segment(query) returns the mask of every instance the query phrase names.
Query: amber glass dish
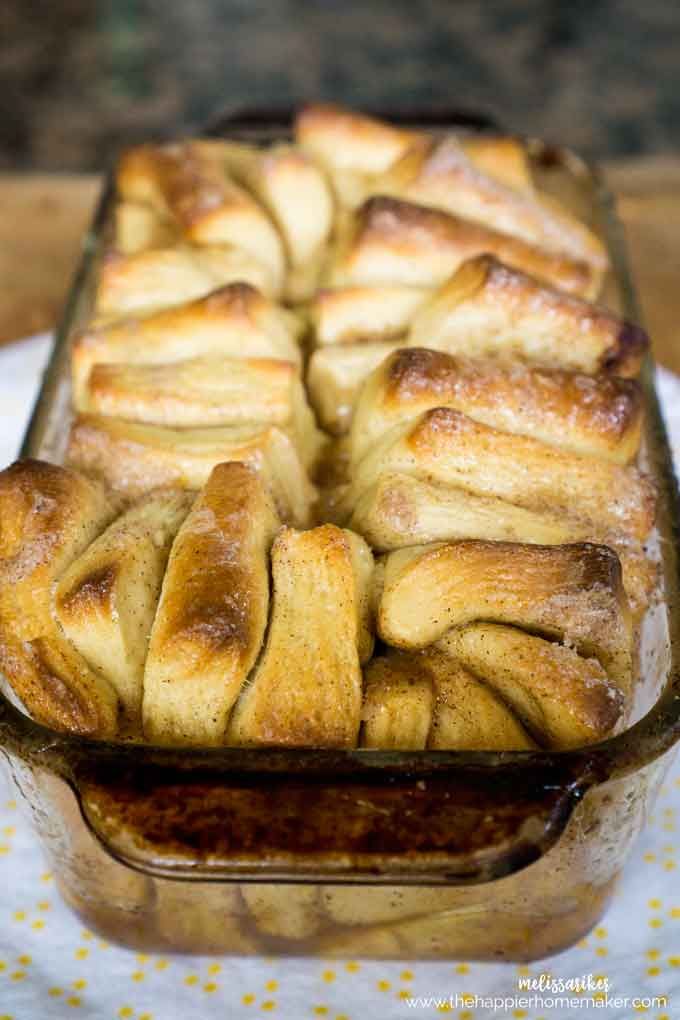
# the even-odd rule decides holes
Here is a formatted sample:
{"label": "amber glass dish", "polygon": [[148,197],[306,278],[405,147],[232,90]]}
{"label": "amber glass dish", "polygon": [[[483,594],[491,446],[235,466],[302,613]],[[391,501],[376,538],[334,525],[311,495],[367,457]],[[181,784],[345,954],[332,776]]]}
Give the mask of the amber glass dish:
{"label": "amber glass dish", "polygon": [[[631,727],[603,743],[567,752],[407,752],[239,749],[171,750],[145,745],[107,743],[52,731],[31,721],[10,698],[0,695],[0,744],[54,870],[62,895],[91,928],[124,944],[151,951],[357,955],[377,957],[533,960],[561,950],[582,937],[604,911],[620,871],[649,811],[680,736],[680,626],[678,558],[678,492],[649,362],[642,373],[648,411],[643,464],[657,482],[660,502],[656,541],[661,554],[664,598],[646,617],[641,638],[641,675]],[[83,256],[22,454],[61,460],[69,417],[68,353],[71,333],[88,317],[98,259],[109,233],[114,193],[109,182],[85,242]],[[559,196],[606,240],[613,263],[604,301],[633,320],[638,316],[613,202],[596,173],[571,152],[528,140],[533,166],[541,187]],[[264,142],[289,137],[291,118],[262,115],[224,119],[211,133]],[[405,119],[433,130],[485,130],[483,119],[449,116]]]}

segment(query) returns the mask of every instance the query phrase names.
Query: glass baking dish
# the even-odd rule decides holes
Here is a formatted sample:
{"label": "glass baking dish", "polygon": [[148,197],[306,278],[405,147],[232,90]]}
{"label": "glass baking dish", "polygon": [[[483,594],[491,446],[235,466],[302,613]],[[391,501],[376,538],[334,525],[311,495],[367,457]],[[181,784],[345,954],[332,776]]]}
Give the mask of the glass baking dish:
{"label": "glass baking dish", "polygon": [[[641,675],[631,728],[603,743],[568,752],[404,752],[250,749],[171,750],[145,745],[107,743],[52,731],[30,720],[8,694],[0,696],[0,744],[13,779],[29,810],[64,898],[89,926],[108,938],[142,950],[214,953],[530,960],[553,954],[580,939],[602,915],[628,854],[645,821],[680,736],[680,623],[677,544],[678,494],[649,360],[642,375],[648,409],[643,464],[656,480],[660,496],[656,544],[661,556],[665,598],[646,615],[641,637]],[[23,455],[61,460],[69,415],[68,351],[71,334],[88,317],[99,256],[109,236],[114,194],[110,180],[105,187],[22,451]],[[556,194],[605,238],[613,262],[605,300],[632,320],[638,316],[613,203],[598,174],[572,153],[529,139],[532,164],[543,188]],[[222,119],[211,132],[254,141],[279,140],[290,136],[290,118],[264,115]],[[434,130],[483,131],[490,125],[481,118],[450,115],[401,119]]]}

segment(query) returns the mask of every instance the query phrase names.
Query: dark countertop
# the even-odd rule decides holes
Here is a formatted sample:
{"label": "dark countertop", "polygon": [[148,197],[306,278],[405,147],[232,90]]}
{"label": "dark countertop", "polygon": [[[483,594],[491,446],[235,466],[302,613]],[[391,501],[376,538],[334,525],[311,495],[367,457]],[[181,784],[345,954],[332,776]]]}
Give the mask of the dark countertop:
{"label": "dark countertop", "polygon": [[3,0],[0,13],[0,169],[97,169],[108,163],[118,146],[154,135],[195,128],[226,105],[284,106],[317,97],[377,108],[454,106],[491,112],[511,128],[560,140],[595,156],[667,152],[680,148],[680,65],[677,50],[680,26],[680,5],[672,0],[513,0],[374,0],[190,0],[189,4],[154,0],[56,0],[40,6],[32,0]]}

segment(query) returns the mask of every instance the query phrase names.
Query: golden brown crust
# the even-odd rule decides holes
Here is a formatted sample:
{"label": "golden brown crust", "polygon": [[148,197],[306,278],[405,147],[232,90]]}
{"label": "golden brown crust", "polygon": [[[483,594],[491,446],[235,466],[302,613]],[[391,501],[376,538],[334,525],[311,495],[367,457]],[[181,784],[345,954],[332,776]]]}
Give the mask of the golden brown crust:
{"label": "golden brown crust", "polygon": [[363,382],[382,361],[400,345],[396,342],[372,342],[362,344],[333,346],[317,349],[313,354],[308,365],[307,384],[311,400],[322,426],[334,435],[342,435],[349,430],[354,406]]}
{"label": "golden brown crust", "polygon": [[143,670],[149,638],[172,540],[191,506],[192,498],[188,493],[167,492],[152,495],[116,519],[71,565],[60,578],[55,595],[55,612],[64,632],[91,667],[109,681],[120,701],[126,724],[136,733],[140,732]]}
{"label": "golden brown crust", "polygon": [[433,680],[424,657],[393,652],[385,656],[377,656],[368,663],[364,671],[364,685],[362,715],[361,746],[366,748],[408,750],[421,750],[426,747],[431,725],[434,700]]}
{"label": "golden brown crust", "polygon": [[167,211],[159,181],[159,169],[164,153],[160,146],[144,144],[125,149],[120,155],[116,169],[116,189],[119,196],[127,201],[143,203],[159,210]]}
{"label": "golden brown crust", "polygon": [[317,455],[322,442],[296,368],[291,362],[268,359],[205,357],[165,364],[95,364],[88,381],[86,409],[94,413],[122,418],[128,421],[176,427],[277,425],[291,434],[306,464],[311,464]]}
{"label": "golden brown crust", "polygon": [[653,525],[655,514],[655,493],[650,481],[633,467],[623,466],[555,448],[533,438],[506,433],[474,421],[457,411],[446,408],[435,408],[414,421],[395,427],[371,448],[356,467],[350,489],[342,501],[348,514],[362,493],[388,470],[410,474],[420,479],[459,487],[479,495],[496,497],[537,512],[560,513],[591,521],[600,533],[616,532],[644,541]]}
{"label": "golden brown crust", "polygon": [[406,474],[386,472],[360,496],[347,525],[364,537],[376,552],[388,552],[416,545],[465,539],[476,539],[543,544],[560,544],[583,541],[605,544],[614,550],[621,562],[623,582],[634,622],[638,623],[654,596],[659,580],[658,565],[647,556],[642,546],[619,534],[599,531],[592,523],[560,513],[533,512],[503,500],[475,495],[463,489],[421,480]]}
{"label": "golden brown crust", "polygon": [[627,377],[637,375],[650,344],[644,330],[621,319],[612,312],[551,286],[517,267],[505,264],[491,254],[482,254],[465,262],[413,315],[408,341],[409,345],[440,349],[452,354],[511,358],[548,367],[555,367],[595,374],[601,372]]}
{"label": "golden brown crust", "polygon": [[116,204],[114,212],[114,249],[123,254],[133,254],[153,248],[167,248],[178,241],[178,234],[173,224],[158,214],[153,207],[141,202],[121,201]]}
{"label": "golden brown crust", "polygon": [[284,259],[280,238],[269,218],[251,196],[228,177],[213,148],[204,146],[199,142],[188,142],[164,146],[145,145],[123,154],[117,173],[118,193],[125,199],[148,202],[162,215],[171,217],[188,242],[201,245],[233,245],[248,252],[271,271],[275,286],[280,287],[283,281]]}
{"label": "golden brown crust", "polygon": [[449,629],[480,621],[505,623],[561,640],[576,648],[583,655],[597,657],[613,681],[624,691],[630,692],[632,641],[629,607],[622,586],[620,562],[611,548],[586,543],[558,546],[546,546],[469,540],[428,547],[414,547],[389,554],[386,561],[384,583],[377,616],[378,633],[386,642],[400,648],[424,648],[441,638]]}
{"label": "golden brown crust", "polygon": [[285,527],[278,535],[272,550],[273,604],[266,646],[249,685],[245,688],[235,708],[229,730],[228,742],[265,745],[342,747],[356,745],[360,723],[362,682],[359,658],[369,658],[373,644],[367,633],[368,598],[373,559],[362,538],[328,524],[303,533]]}
{"label": "golden brown crust", "polygon": [[[530,511],[504,500],[477,496],[463,489],[444,484],[422,481],[411,475],[387,472],[379,476],[375,484],[367,489],[356,503],[349,525],[366,538],[377,551],[390,551],[414,545],[468,538],[541,544],[560,544],[583,541],[610,546],[621,562],[623,582],[634,622],[638,624],[659,590],[659,562],[645,550],[644,543],[610,526],[599,526],[590,520],[560,511]],[[343,513],[337,513],[337,520],[344,521]]]}
{"label": "golden brown crust", "polygon": [[547,544],[557,544],[587,538],[584,526],[560,514],[533,512],[499,499],[476,495],[460,488],[427,482],[399,472],[388,472],[380,475],[375,483],[364,491],[354,507],[348,526],[360,534],[378,551],[390,551],[408,546],[467,538]]}
{"label": "golden brown crust", "polygon": [[359,204],[370,190],[374,176],[384,171],[421,136],[418,132],[403,129],[369,116],[331,104],[309,104],[296,115],[294,130],[296,141],[317,160],[329,175],[337,200],[342,206],[353,207]]}
{"label": "golden brown crust", "polygon": [[532,437],[564,449],[625,464],[635,457],[639,446],[642,420],[642,391],[636,381],[529,367],[517,364],[502,364],[490,359],[466,359],[423,348],[403,348],[387,357],[365,382],[353,416],[351,439],[352,459],[356,463],[371,445],[390,428],[435,407],[453,408],[478,421],[508,432]]}
{"label": "golden brown crust", "polygon": [[84,389],[93,364],[169,364],[193,357],[212,355],[284,359],[299,365],[301,356],[298,341],[303,327],[296,316],[277,305],[246,283],[231,283],[193,301],[140,316],[123,318],[111,323],[93,324],[75,334],[72,349],[72,378],[75,406],[83,409]]}
{"label": "golden brown crust", "polygon": [[110,251],[102,258],[96,294],[96,314],[102,318],[120,318],[177,306],[204,297],[213,291],[231,283],[246,283],[268,297],[277,297],[280,291],[267,268],[248,253],[236,248],[215,245],[193,248],[186,246],[147,250],[130,254]]}
{"label": "golden brown crust", "polygon": [[239,461],[247,464],[260,473],[266,486],[271,492],[281,518],[303,526],[309,522],[310,506],[314,493],[291,437],[276,426],[260,427],[223,426],[210,428],[176,429],[131,423],[103,416],[82,414],[76,417],[69,435],[68,459],[71,464],[102,480],[128,500],[133,500],[158,487],[176,487],[197,491],[206,483],[211,472],[216,465],[226,461]]}
{"label": "golden brown crust", "polygon": [[378,196],[367,200],[349,221],[340,238],[327,272],[326,284],[330,286],[365,285],[397,285],[431,287],[439,286],[467,260],[483,253],[490,253],[512,266],[519,268],[572,293],[587,297],[595,296],[599,286],[591,266],[582,261],[547,251],[516,238],[439,210],[390,197]]}
{"label": "golden brown crust", "polygon": [[[383,120],[330,104],[311,104],[298,113],[295,123],[295,135],[298,142],[312,153],[331,173],[339,199],[350,206],[372,188],[375,175],[384,172],[425,136],[420,132],[400,128]],[[458,140],[468,156],[479,169],[502,183],[521,191],[532,191],[531,177],[525,146],[517,139],[509,136],[463,137]]]}
{"label": "golden brown crust", "polygon": [[116,695],[109,683],[90,668],[64,635],[54,615],[54,586],[60,575],[109,522],[115,511],[101,486],[76,472],[39,461],[20,461],[0,473],[0,667],[31,715],[44,725],[85,734],[110,737],[116,733],[118,709]]}
{"label": "golden brown crust", "polygon": [[481,223],[501,233],[521,239],[530,244],[586,262],[592,267],[594,289],[598,290],[608,262],[603,244],[587,227],[569,214],[553,201],[544,200],[529,190],[518,191],[486,173],[470,158],[463,145],[453,135],[440,140],[427,139],[413,146],[394,164],[373,182],[373,194],[390,195],[423,205],[437,208],[472,221]]}
{"label": "golden brown crust", "polygon": [[440,750],[524,750],[536,746],[508,706],[489,688],[443,651],[432,649],[418,655],[389,651],[387,655],[374,658],[365,671],[362,747],[416,751],[428,748]]}
{"label": "golden brown crust", "polygon": [[144,423],[175,426],[226,425],[256,423],[290,424],[292,416],[292,386],[297,377],[293,363],[268,359],[248,359],[213,357],[208,356],[167,363],[134,365],[125,362],[95,365],[88,380],[86,410]]}
{"label": "golden brown crust", "polygon": [[348,168],[370,173],[386,170],[420,135],[416,132],[399,128],[373,117],[332,104],[315,103],[305,106],[296,116],[294,129],[296,140],[324,163],[335,167]]}
{"label": "golden brown crust", "polygon": [[563,749],[582,746],[609,736],[622,717],[624,699],[621,690],[610,681],[605,671],[596,659],[580,657],[573,649],[509,627],[483,623],[450,631],[438,644],[451,656],[487,684],[510,705],[539,743],[550,748]]}
{"label": "golden brown crust", "polygon": [[[361,718],[361,669],[373,652],[372,621],[390,649],[368,665],[362,741],[372,747],[503,749],[535,746],[522,724],[546,747],[572,747],[607,735],[618,722],[632,683],[632,626],[624,585],[649,593],[652,570],[641,548],[654,521],[654,494],[646,478],[629,465],[640,443],[641,398],[634,376],[646,349],[645,334],[582,299],[596,294],[608,261],[598,238],[532,185],[526,148],[514,139],[434,138],[330,106],[303,110],[295,127],[302,146],[257,147],[211,139],[139,147],[124,155],[118,171],[117,250],[104,257],[93,323],[72,345],[76,412],[68,455],[128,502],[158,487],[143,508],[135,507],[87,545],[54,571],[49,603],[41,604],[35,638],[25,642],[8,612],[9,587],[0,579],[0,662],[13,666],[19,688],[48,690],[53,711],[85,732],[121,733],[118,700],[136,723],[147,634],[157,611],[145,695],[146,736],[164,743],[356,746]],[[342,435],[356,413],[351,436],[336,443],[336,473],[316,514],[350,522],[355,532],[328,524],[303,533],[283,527],[273,551],[276,598],[267,640],[269,546],[281,519],[308,526],[315,492],[304,469],[316,461],[321,442],[298,375],[305,340],[312,344],[308,383],[324,426]],[[170,543],[193,492],[205,488],[179,533],[157,604]],[[364,536],[387,553],[376,570]],[[13,539],[3,519],[0,484],[0,545]],[[296,315],[268,299],[306,303]],[[587,538],[608,546],[562,544]],[[568,706],[560,716],[560,676]],[[318,923],[318,899],[308,913]]]}
{"label": "golden brown crust", "polygon": [[417,309],[427,300],[428,292],[425,288],[397,286],[363,287],[352,286],[334,289],[323,288],[317,292],[309,307],[309,315],[312,326],[314,344],[319,347],[330,345],[392,340],[404,335]]}
{"label": "golden brown crust", "polygon": [[533,750],[536,745],[508,704],[491,688],[482,682],[453,658],[437,649],[431,649],[424,654],[433,678],[435,697],[432,723],[427,745],[430,749],[445,750]]}
{"label": "golden brown crust", "polygon": [[480,135],[479,137],[469,136],[460,136],[459,141],[466,154],[479,170],[502,183],[518,191],[531,193],[534,189],[526,147],[520,139],[512,136],[492,136]]}
{"label": "golden brown crust", "polygon": [[633,542],[619,535],[596,536],[591,534],[583,537],[592,541],[602,541],[615,551],[621,561],[623,581],[631,610],[632,619],[635,627],[639,627],[646,611],[658,598],[660,591],[660,563],[646,551],[644,544]]}
{"label": "golden brown crust", "polygon": [[243,464],[229,463],[217,465],[177,535],[171,552],[151,636],[144,675],[143,719],[145,735],[154,742],[165,744],[222,744],[229,712],[259,652],[265,633],[269,605],[268,551],[280,524],[270,501],[255,472]]}
{"label": "golden brown crust", "polygon": [[286,283],[286,295],[289,300],[298,301],[308,299],[314,291],[321,266],[322,256],[331,233],[334,213],[333,198],[325,176],[309,156],[298,148],[286,144],[273,145],[265,150],[252,146],[226,142],[220,145],[220,155],[232,176],[258,200],[262,203],[280,231],[287,255],[288,271]]}

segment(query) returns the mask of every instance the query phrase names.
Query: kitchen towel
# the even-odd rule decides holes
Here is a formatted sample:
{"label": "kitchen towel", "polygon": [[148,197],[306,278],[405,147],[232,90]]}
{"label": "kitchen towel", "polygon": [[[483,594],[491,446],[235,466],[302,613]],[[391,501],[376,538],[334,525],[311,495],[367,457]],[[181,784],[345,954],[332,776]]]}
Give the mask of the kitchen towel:
{"label": "kitchen towel", "polygon": [[[521,967],[509,964],[378,962],[353,959],[336,960],[161,956],[138,954],[105,942],[84,927],[61,902],[39,847],[5,777],[0,771],[0,1020],[194,1020],[426,1020],[446,1016],[462,1020],[562,1020],[600,1016],[613,1020],[680,1020],[680,766],[670,772],[609,909],[601,924],[575,947],[547,961]],[[15,457],[49,347],[48,337],[38,337],[0,350],[0,467]],[[676,463],[680,463],[680,379],[659,369],[659,389],[673,441]],[[581,996],[570,991],[570,984],[580,980],[588,986]],[[524,998],[540,995],[542,1005],[526,1008]],[[538,991],[521,990],[528,978],[539,983]],[[566,995],[574,1001],[556,1006],[555,1000]]]}

